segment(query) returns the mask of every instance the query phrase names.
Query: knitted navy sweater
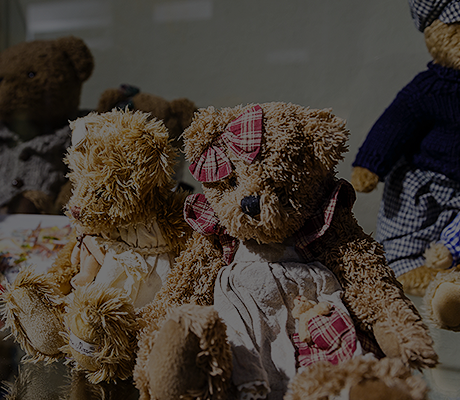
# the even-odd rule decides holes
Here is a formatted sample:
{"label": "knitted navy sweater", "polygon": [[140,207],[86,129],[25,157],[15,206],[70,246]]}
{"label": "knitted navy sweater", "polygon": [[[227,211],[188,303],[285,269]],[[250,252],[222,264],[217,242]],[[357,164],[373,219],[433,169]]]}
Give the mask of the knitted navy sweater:
{"label": "knitted navy sweater", "polygon": [[460,71],[443,67],[430,61],[426,71],[420,73],[405,87],[398,94],[395,99],[374,124],[359,151],[353,165],[364,167],[375,173],[383,180],[398,160],[403,156],[417,168],[438,172],[443,174],[450,178],[460,182]]}

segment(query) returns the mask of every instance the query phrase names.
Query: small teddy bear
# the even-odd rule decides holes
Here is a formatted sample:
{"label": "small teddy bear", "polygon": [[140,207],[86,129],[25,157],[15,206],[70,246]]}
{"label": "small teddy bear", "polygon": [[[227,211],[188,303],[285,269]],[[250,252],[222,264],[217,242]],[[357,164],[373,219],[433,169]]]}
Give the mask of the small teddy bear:
{"label": "small teddy bear", "polygon": [[[328,386],[327,395],[350,394],[351,399],[360,398],[359,385],[366,385],[369,394],[377,391],[392,398],[424,398],[414,392],[410,382],[421,382],[420,378],[411,375],[409,368],[435,367],[437,359],[427,327],[386,263],[382,247],[358,225],[351,211],[355,193],[349,183],[336,177],[336,165],[341,160],[349,133],[344,122],[329,110],[316,110],[289,103],[273,102],[217,110],[213,107],[200,110],[184,133],[185,151],[192,175],[202,184],[203,193],[188,196],[184,208],[185,219],[194,230],[165,284],[157,294],[154,301],[142,310],[142,329],[139,336],[139,350],[134,377],[142,399],[221,399],[232,398],[283,399],[290,383],[303,370],[321,387],[328,379],[316,365],[321,361],[331,365],[330,376],[345,371],[360,377],[349,384],[338,379]],[[318,323],[310,330],[315,347],[295,339],[299,332],[292,312],[297,295],[315,303],[331,305],[330,313],[312,318]],[[368,359],[377,356],[379,347],[388,356],[386,373],[368,372]],[[299,392],[297,399],[308,394]],[[186,370],[186,383],[182,378]]]}
{"label": "small teddy bear", "polygon": [[297,296],[294,300],[294,307],[291,312],[293,317],[298,320],[299,325],[298,330],[299,339],[303,342],[311,343],[312,341],[310,332],[308,328],[308,322],[315,317],[319,315],[328,315],[331,311],[332,305],[327,302],[322,302],[318,303],[312,300],[308,300],[305,296]]}
{"label": "small teddy bear", "polygon": [[0,182],[2,189],[0,193],[0,208],[9,213],[60,213],[68,197],[70,190],[68,182],[65,178],[67,171],[63,158],[67,148],[70,144],[70,132],[68,121],[84,114],[84,110],[79,110],[80,97],[83,83],[91,76],[94,66],[93,57],[89,49],[81,39],[71,36],[52,40],[38,40],[20,43],[7,49],[0,53]]}
{"label": "small teddy bear", "polygon": [[380,180],[386,182],[378,216],[376,239],[383,244],[388,262],[408,294],[424,297],[428,285],[439,274],[444,275],[444,265],[427,265],[423,252],[434,242],[438,242],[442,231],[460,211],[460,173],[457,148],[460,142],[458,135],[459,114],[456,110],[460,104],[456,89],[460,81],[460,14],[457,1],[439,0],[410,1],[412,16],[417,28],[424,33],[426,45],[432,57],[427,70],[420,73],[398,93],[395,99],[379,118],[369,132],[354,161],[351,181],[356,190],[362,192],[372,191]]}
{"label": "small teddy bear", "polygon": [[129,378],[132,374],[137,346],[138,311],[152,300],[170,272],[174,258],[184,246],[191,232],[182,215],[185,194],[180,191],[173,191],[174,183],[172,176],[176,153],[169,140],[167,130],[161,121],[149,118],[148,113],[114,110],[103,114],[93,113],[71,122],[72,142],[65,159],[70,169],[69,178],[72,183],[72,195],[68,201],[66,213],[76,232],[74,237],[59,254],[51,269],[46,274],[38,274],[30,269],[22,270],[12,284],[8,285],[2,299],[7,326],[32,360],[53,361],[65,355],[77,370],[84,370],[91,383]]}

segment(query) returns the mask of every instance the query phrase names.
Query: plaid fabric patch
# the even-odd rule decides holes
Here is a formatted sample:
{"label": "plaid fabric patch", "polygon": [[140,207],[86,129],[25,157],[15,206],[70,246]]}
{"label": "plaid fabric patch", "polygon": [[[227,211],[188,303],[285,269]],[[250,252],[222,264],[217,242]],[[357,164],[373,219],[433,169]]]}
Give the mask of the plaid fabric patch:
{"label": "plaid fabric patch", "polygon": [[308,251],[307,246],[315,240],[323,235],[330,226],[336,207],[338,203],[344,204],[351,209],[356,199],[356,194],[350,183],[343,179],[337,181],[335,189],[326,203],[325,207],[305,223],[303,227],[296,233],[296,247],[304,255],[307,260],[312,258]]}
{"label": "plaid fabric patch", "polygon": [[447,24],[460,21],[460,4],[458,0],[409,0],[410,11],[413,20],[418,30],[422,32],[434,21],[438,19]]}
{"label": "plaid fabric patch", "polygon": [[426,248],[433,242],[439,241],[442,231],[450,224],[460,211],[460,183],[452,180],[441,174],[430,171],[424,171],[414,168],[405,161],[400,161],[390,173],[386,179],[377,222],[376,238],[384,247],[388,263],[398,277],[407,272],[424,264],[425,260],[423,254]]}
{"label": "plaid fabric patch", "polygon": [[189,169],[194,178],[201,182],[213,182],[218,181],[228,176],[233,170],[232,165],[223,148],[226,146],[238,157],[248,164],[252,163],[260,150],[262,135],[263,111],[259,104],[245,111],[245,112],[229,124],[221,136],[212,143],[195,162],[190,165]]}
{"label": "plaid fabric patch", "polygon": [[452,267],[458,265],[460,261],[460,214],[458,214],[452,222],[442,231],[441,235],[440,240],[449,250],[453,257],[453,262]]}
{"label": "plaid fabric patch", "polygon": [[351,359],[357,347],[357,337],[353,322],[349,316],[342,311],[334,307],[329,315],[319,315],[311,319],[308,323],[308,328],[310,332],[313,344],[310,344],[300,341],[298,333],[293,334],[293,340],[297,352],[298,367],[305,367],[310,365],[319,361],[327,361],[333,364],[337,364],[346,360]]}
{"label": "plaid fabric patch", "polygon": [[214,211],[203,194],[194,194],[187,196],[184,206],[184,217],[186,221],[192,228],[192,229],[205,236],[213,235],[213,234],[217,235],[222,246],[224,259],[229,265],[232,261],[239,242],[227,233],[226,229],[221,226],[219,220]]}

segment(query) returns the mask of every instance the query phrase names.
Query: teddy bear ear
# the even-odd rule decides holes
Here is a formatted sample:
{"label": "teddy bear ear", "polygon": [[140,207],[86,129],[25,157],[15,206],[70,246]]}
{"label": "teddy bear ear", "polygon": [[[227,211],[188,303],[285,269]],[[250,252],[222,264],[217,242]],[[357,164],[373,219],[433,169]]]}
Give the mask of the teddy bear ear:
{"label": "teddy bear ear", "polygon": [[305,124],[305,131],[313,140],[312,144],[315,156],[328,170],[333,169],[343,158],[343,154],[348,150],[347,141],[349,136],[349,132],[346,128],[346,122],[332,113],[330,109],[325,109],[321,110],[309,110],[309,115]]}
{"label": "teddy bear ear", "polygon": [[94,67],[94,59],[92,54],[89,49],[83,41],[83,40],[73,36],[68,36],[57,39],[56,42],[57,47],[67,55],[71,61],[74,67],[78,77],[81,82],[86,81],[92,74]]}

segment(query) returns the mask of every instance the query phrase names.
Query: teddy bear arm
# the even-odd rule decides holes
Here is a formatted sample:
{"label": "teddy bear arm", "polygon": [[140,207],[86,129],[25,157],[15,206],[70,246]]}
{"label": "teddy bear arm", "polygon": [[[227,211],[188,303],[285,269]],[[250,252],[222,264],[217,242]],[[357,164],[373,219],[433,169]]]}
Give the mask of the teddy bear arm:
{"label": "teddy bear arm", "polygon": [[67,295],[71,290],[70,280],[79,272],[79,251],[78,254],[78,263],[72,263],[72,256],[76,247],[77,241],[76,236],[73,236],[63,248],[58,253],[53,263],[47,273],[48,279],[58,285],[62,294]]}
{"label": "teddy bear arm", "polygon": [[379,179],[378,175],[368,170],[367,168],[357,166],[353,168],[351,178],[351,183],[356,191],[366,193],[373,191],[377,186]]}
{"label": "teddy bear arm", "polygon": [[417,368],[436,366],[438,358],[433,348],[433,341],[429,334],[428,329],[412,302],[404,295],[401,284],[397,281],[393,272],[386,263],[382,246],[369,236],[365,234],[352,215],[343,209],[338,211],[330,233],[335,239],[325,237],[322,242],[326,248],[325,265],[329,266],[336,275],[344,290],[344,301],[354,320],[360,328],[368,332],[373,333],[383,352],[389,356],[398,357],[405,363]]}

